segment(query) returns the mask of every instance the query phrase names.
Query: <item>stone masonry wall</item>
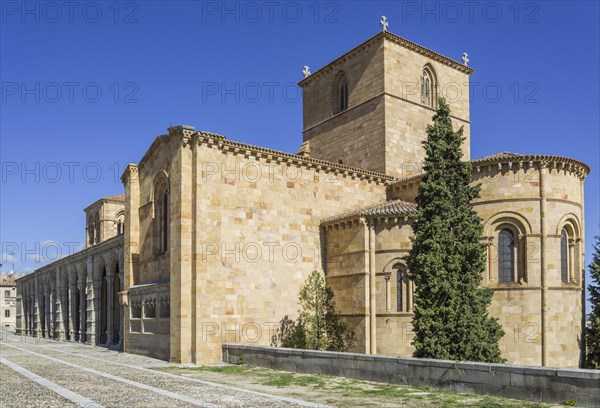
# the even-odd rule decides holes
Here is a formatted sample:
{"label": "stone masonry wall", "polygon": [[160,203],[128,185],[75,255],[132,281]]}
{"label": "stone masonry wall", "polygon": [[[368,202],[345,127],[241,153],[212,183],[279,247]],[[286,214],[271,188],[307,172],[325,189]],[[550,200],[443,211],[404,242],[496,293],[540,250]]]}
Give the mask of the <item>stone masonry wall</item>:
{"label": "stone masonry wall", "polygon": [[240,364],[242,357],[245,364],[294,372],[331,375],[363,380],[404,385],[424,385],[437,389],[442,389],[465,393],[473,393],[549,403],[561,404],[565,401],[571,400],[576,401],[577,406],[600,407],[600,371],[596,370],[512,366],[499,364],[457,362],[441,360],[378,356],[320,351],[297,350],[278,348],[246,346],[226,343],[223,347],[223,361],[232,364]]}

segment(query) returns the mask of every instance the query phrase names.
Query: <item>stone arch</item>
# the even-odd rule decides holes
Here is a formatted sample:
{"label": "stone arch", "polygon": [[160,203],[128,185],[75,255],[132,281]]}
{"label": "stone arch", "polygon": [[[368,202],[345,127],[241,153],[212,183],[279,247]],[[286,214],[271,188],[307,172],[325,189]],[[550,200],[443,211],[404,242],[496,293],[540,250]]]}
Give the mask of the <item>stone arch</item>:
{"label": "stone arch", "polygon": [[152,201],[152,227],[151,231],[152,235],[152,247],[154,255],[159,255],[167,252],[168,248],[169,238],[170,190],[168,174],[164,170],[160,170],[155,176],[153,181],[151,197]]}
{"label": "stone arch", "polygon": [[100,243],[102,239],[101,234],[100,216],[99,211],[96,211],[95,215],[94,216],[94,229],[93,227],[94,234],[94,243],[96,244]]}
{"label": "stone arch", "polygon": [[115,267],[119,264],[119,260],[116,253],[111,253],[107,256],[108,260],[106,263],[106,270],[107,276],[114,276],[114,271],[119,268]]}
{"label": "stone arch", "polygon": [[334,84],[332,92],[333,109],[333,113],[336,114],[340,113],[348,109],[349,97],[349,88],[348,75],[341,69],[336,75],[334,80]]}
{"label": "stone arch", "polygon": [[[391,296],[392,298],[387,302],[389,306],[388,308],[394,311],[403,313],[412,312],[413,308],[414,288],[414,283],[411,278],[410,272],[404,259],[400,257],[395,257],[386,263],[384,267],[384,271],[387,275],[389,284],[393,284],[395,296]],[[386,290],[386,293],[391,291]]]}
{"label": "stone arch", "polygon": [[562,216],[557,225],[556,231],[556,235],[560,235],[563,229],[564,228],[568,228],[573,235],[573,237],[577,239],[581,237],[580,228],[580,224],[577,216],[573,213],[569,213]]}
{"label": "stone arch", "polygon": [[151,190],[150,195],[150,201],[153,203],[160,198],[160,192],[164,189],[169,190],[170,179],[167,172],[164,170],[159,170],[154,176]]}
{"label": "stone arch", "polygon": [[520,234],[531,234],[532,230],[530,222],[524,216],[519,213],[511,211],[504,211],[494,215],[487,220],[484,224],[484,232],[485,236],[489,237],[493,237],[494,231],[498,225],[503,223],[513,225],[517,229]]}
{"label": "stone arch", "polygon": [[114,221],[115,231],[115,235],[121,235],[124,233],[125,221],[125,210],[120,210],[115,214]]}
{"label": "stone arch", "polygon": [[107,264],[106,260],[103,255],[97,255],[94,264],[95,264],[92,276],[94,281],[99,280],[102,276],[106,269]]}
{"label": "stone arch", "polygon": [[95,265],[93,274],[94,304],[95,318],[96,322],[95,326],[96,332],[96,344],[103,344],[106,342],[107,326],[107,300],[108,296],[107,291],[107,284],[106,280],[108,275],[108,269],[107,254],[101,254],[96,256],[94,260]]}
{"label": "stone arch", "polygon": [[[508,284],[521,284],[527,281],[527,263],[526,261],[528,245],[538,245],[534,243],[528,243],[527,235],[532,233],[531,225],[527,219],[519,213],[510,211],[504,211],[489,218],[484,225],[484,232],[488,240],[488,244],[487,281],[491,284],[497,283]],[[511,232],[513,242],[508,244],[512,246],[512,259],[509,264],[512,269],[512,278],[508,281],[505,274],[502,283],[500,273],[502,263],[502,268],[506,268],[506,256],[511,254],[507,252],[507,248],[500,248],[501,233],[507,230]]]}
{"label": "stone arch", "polygon": [[405,266],[406,268],[406,263],[402,257],[396,257],[387,262],[383,269],[383,272],[393,272],[393,267],[397,264],[401,264]]}
{"label": "stone arch", "polygon": [[437,104],[438,88],[438,82],[436,73],[434,68],[430,63],[426,63],[422,68],[421,77],[421,102],[426,105],[432,108],[436,108]]}
{"label": "stone arch", "polygon": [[87,282],[87,266],[85,261],[79,262],[79,266],[75,265],[76,268],[78,273],[78,281],[83,283]]}
{"label": "stone arch", "polygon": [[562,283],[572,283],[577,284],[581,282],[581,277],[584,272],[582,266],[584,262],[582,258],[582,248],[580,224],[576,215],[572,213],[568,213],[563,216],[557,224],[556,235],[560,241],[560,250],[558,254],[558,262]]}

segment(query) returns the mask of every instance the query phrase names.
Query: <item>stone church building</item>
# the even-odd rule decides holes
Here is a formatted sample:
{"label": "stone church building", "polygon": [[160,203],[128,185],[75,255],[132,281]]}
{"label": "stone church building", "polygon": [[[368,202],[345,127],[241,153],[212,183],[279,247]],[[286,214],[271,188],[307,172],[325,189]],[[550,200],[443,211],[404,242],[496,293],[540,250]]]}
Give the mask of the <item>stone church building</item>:
{"label": "stone church building", "polygon": [[122,176],[125,194],[101,199],[85,209],[87,246],[82,251],[45,266],[17,281],[23,333],[121,347],[127,352],[149,355],[180,363],[215,363],[221,361],[221,345],[226,342],[268,345],[281,317],[297,317],[297,293],[312,270],[322,271],[335,293],[338,310],[358,338],[354,350],[361,353],[408,356],[412,355],[413,284],[403,259],[410,247],[411,224],[416,213],[415,198],[420,179],[427,125],[435,112],[437,96],[445,96],[451,107],[455,127],[464,126],[464,158],[473,164],[473,183],[481,184],[481,197],[472,203],[482,219],[488,252],[487,268],[482,272],[483,284],[494,291],[490,314],[499,319],[506,333],[500,344],[504,357],[512,364],[575,367],[579,366],[583,314],[584,224],[584,179],[591,169],[583,163],[566,157],[503,152],[471,161],[470,154],[469,79],[471,68],[384,30],[299,82],[303,92],[303,141],[296,155],[243,143],[184,125],[168,128],[168,133],[157,137],[138,164],[129,164]]}

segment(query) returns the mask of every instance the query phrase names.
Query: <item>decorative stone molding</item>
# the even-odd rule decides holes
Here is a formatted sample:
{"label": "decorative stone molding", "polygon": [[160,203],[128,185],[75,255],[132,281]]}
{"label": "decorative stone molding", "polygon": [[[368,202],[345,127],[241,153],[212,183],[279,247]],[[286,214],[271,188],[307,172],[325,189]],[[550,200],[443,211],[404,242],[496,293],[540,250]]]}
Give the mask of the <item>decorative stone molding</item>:
{"label": "decorative stone molding", "polygon": [[509,164],[511,169],[513,164],[517,164],[518,169],[525,168],[527,169],[532,168],[537,164],[538,168],[548,168],[561,170],[565,170],[577,176],[578,178],[583,179],[589,174],[590,170],[589,166],[582,162],[574,159],[560,156],[544,155],[535,154],[533,155],[524,155],[507,152],[503,152],[470,161],[474,167],[474,172],[479,173],[483,167],[487,166],[498,165],[505,163]]}
{"label": "decorative stone molding", "polygon": [[379,33],[360,44],[345,54],[326,65],[298,83],[299,86],[303,88],[316,80],[332,72],[336,72],[341,64],[361,54],[369,48],[377,44],[385,39],[412,51],[420,54],[432,60],[455,69],[468,75],[473,74],[473,69],[457,61],[451,59],[390,32],[386,31]]}
{"label": "decorative stone molding", "polygon": [[388,184],[398,179],[397,178],[381,173],[331,162],[325,160],[317,159],[301,155],[288,153],[284,152],[243,143],[227,140],[224,136],[204,131],[199,131],[194,134],[192,143],[204,144],[212,148],[218,148],[223,152],[227,154],[242,155],[248,158],[253,157],[257,160],[262,159],[279,163],[286,162],[289,166],[302,167],[336,175],[341,175],[345,177],[351,177],[355,179],[365,180],[379,184]]}

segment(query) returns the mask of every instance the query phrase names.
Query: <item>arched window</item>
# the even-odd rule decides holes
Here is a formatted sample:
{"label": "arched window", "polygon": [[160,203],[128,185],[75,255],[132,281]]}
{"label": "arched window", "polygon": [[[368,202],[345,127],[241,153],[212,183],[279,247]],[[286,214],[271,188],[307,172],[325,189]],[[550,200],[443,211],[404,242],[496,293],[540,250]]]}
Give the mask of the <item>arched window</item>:
{"label": "arched window", "polygon": [[336,114],[345,111],[348,107],[348,83],[345,74],[342,73],[339,77],[337,81],[336,88],[336,96],[337,94],[336,103],[336,107],[335,112]]}
{"label": "arched window", "polygon": [[100,221],[99,214],[96,214],[95,219],[94,225],[95,235],[95,240],[94,238],[95,243],[99,243],[101,240],[101,234]]}
{"label": "arched window", "polygon": [[412,281],[405,266],[402,264],[397,264],[392,267],[396,272],[397,296],[396,300],[397,312],[412,312],[413,307],[412,306],[413,288]]}
{"label": "arched window", "polygon": [[436,84],[435,75],[432,68],[428,65],[424,67],[422,72],[421,83],[421,102],[426,105],[431,107],[435,107],[436,95],[436,91],[437,87]]}
{"label": "arched window", "polygon": [[124,233],[124,214],[125,213],[121,212],[117,214],[115,222],[116,224],[116,229],[117,235],[120,235]]}
{"label": "arched window", "polygon": [[515,282],[515,239],[514,232],[508,228],[504,228],[499,232],[498,241],[498,270],[499,282]]}
{"label": "arched window", "polygon": [[401,269],[397,268],[397,311],[402,313],[403,309],[403,287],[404,275]]}
{"label": "arched window", "polygon": [[165,191],[163,195],[162,206],[162,218],[161,222],[162,236],[162,253],[166,252],[168,248],[169,232],[169,202],[168,191]]}
{"label": "arched window", "polygon": [[153,194],[154,215],[153,224],[153,250],[155,255],[160,255],[166,253],[168,248],[169,234],[169,180],[166,172],[162,171],[156,175],[154,183]]}
{"label": "arched window", "polygon": [[563,228],[561,234],[561,252],[560,256],[561,256],[560,262],[561,268],[561,278],[562,282],[569,283],[569,239],[568,234],[565,228]]}
{"label": "arched window", "polygon": [[88,220],[88,239],[89,245],[94,245],[95,241],[95,236],[94,223],[92,217],[90,216]]}

